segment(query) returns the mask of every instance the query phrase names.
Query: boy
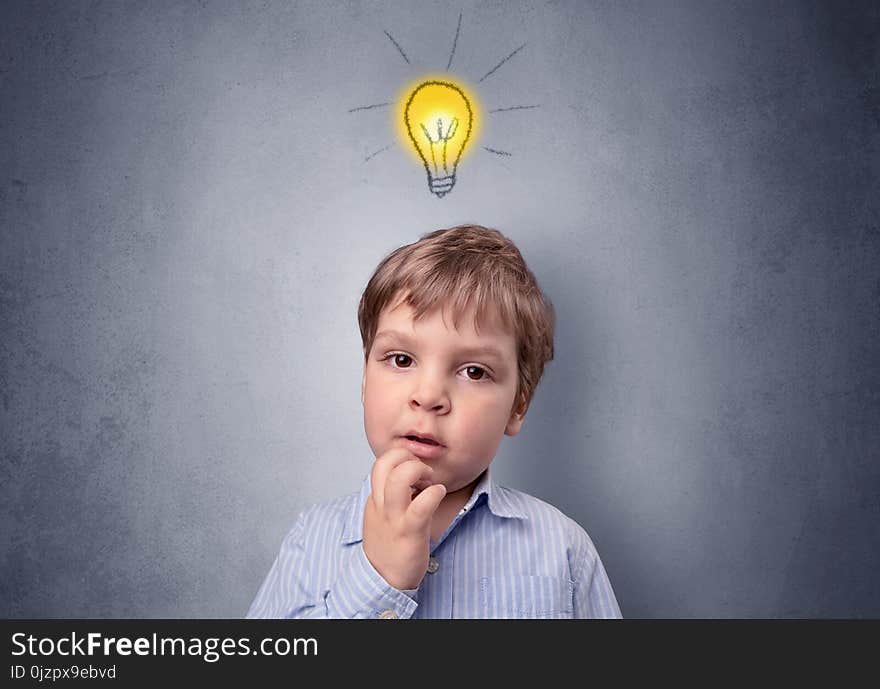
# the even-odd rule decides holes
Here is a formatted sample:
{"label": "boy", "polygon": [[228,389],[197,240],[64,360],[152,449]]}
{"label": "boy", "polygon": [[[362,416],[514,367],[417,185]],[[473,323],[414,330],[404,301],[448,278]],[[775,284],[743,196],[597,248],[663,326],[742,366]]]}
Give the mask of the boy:
{"label": "boy", "polygon": [[494,483],[489,468],[503,435],[517,435],[545,364],[553,358],[554,313],[514,244],[498,231],[476,226],[460,226],[431,233],[391,253],[378,265],[361,298],[358,316],[365,357],[362,390],[365,432],[376,460],[359,493],[311,507],[301,513],[248,612],[247,617],[346,618],[539,618],[620,617],[620,611],[599,556],[584,530],[554,507],[526,494]]}

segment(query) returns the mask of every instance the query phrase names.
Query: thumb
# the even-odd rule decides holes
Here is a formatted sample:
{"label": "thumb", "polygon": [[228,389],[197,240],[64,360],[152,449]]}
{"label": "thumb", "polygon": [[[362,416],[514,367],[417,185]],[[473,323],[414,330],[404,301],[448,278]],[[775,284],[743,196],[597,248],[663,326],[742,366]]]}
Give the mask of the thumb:
{"label": "thumb", "polygon": [[420,492],[412,502],[407,511],[416,520],[423,524],[429,521],[439,506],[446,494],[446,487],[442,484],[434,484]]}

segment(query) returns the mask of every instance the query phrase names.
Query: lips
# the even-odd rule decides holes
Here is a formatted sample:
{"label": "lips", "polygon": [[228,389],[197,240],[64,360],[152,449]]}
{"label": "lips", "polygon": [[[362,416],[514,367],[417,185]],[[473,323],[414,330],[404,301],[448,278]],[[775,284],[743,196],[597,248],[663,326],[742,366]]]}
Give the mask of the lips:
{"label": "lips", "polygon": [[399,443],[417,457],[424,460],[431,460],[440,458],[446,453],[447,449],[436,437],[430,434],[418,432],[412,432],[399,436]]}
{"label": "lips", "polygon": [[437,438],[430,434],[424,433],[413,433],[415,432],[404,435],[403,437],[409,440],[418,442],[432,446],[442,446],[442,443]]}

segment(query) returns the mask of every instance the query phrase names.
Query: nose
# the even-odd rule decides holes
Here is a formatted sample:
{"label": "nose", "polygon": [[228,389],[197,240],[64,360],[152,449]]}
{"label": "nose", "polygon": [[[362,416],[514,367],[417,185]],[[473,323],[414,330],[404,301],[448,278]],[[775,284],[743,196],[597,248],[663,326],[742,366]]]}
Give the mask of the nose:
{"label": "nose", "polygon": [[413,409],[421,409],[441,414],[449,413],[450,407],[450,399],[441,375],[425,373],[414,378],[414,387],[410,397],[409,406]]}

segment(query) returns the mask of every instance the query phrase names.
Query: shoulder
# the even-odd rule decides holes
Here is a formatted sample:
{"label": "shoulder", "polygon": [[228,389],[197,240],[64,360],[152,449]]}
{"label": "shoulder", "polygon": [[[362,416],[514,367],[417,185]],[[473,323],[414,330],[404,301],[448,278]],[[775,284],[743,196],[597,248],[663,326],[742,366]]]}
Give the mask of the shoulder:
{"label": "shoulder", "polygon": [[498,485],[497,487],[503,494],[505,500],[513,510],[523,516],[533,538],[539,538],[549,544],[554,543],[566,549],[571,560],[583,562],[589,566],[593,565],[598,557],[596,549],[586,530],[577,522],[552,504],[517,489]]}
{"label": "shoulder", "polygon": [[357,508],[359,493],[355,492],[350,494],[310,504],[299,512],[294,525],[288,533],[287,540],[294,540],[303,545],[307,543],[327,542],[331,539],[341,539],[347,525],[352,519],[353,511]]}
{"label": "shoulder", "polygon": [[575,521],[555,506],[526,492],[505,486],[497,485],[496,487],[503,496],[505,503],[511,507],[513,511],[520,514],[529,520],[543,523],[552,528],[560,528],[565,531],[578,532],[583,532],[582,527]]}
{"label": "shoulder", "polygon": [[357,501],[359,494],[357,491],[346,495],[333,498],[311,504],[302,510],[300,514],[300,518],[311,523],[344,519],[352,507]]}

